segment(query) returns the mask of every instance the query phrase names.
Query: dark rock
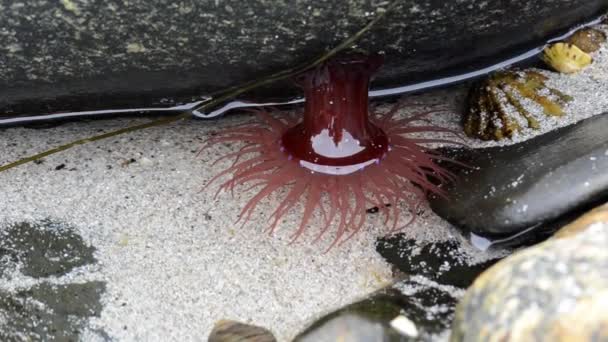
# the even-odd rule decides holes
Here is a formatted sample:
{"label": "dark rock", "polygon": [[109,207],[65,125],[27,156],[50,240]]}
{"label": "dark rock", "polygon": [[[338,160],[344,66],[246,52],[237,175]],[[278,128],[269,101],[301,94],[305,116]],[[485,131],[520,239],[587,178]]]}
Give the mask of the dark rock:
{"label": "dark rock", "polygon": [[362,316],[346,313],[339,315],[320,323],[318,327],[312,328],[308,330],[296,338],[294,342],[339,341],[359,342],[374,341],[382,342],[394,340],[398,342],[398,336],[390,337],[386,327],[378,322],[370,320]]}
{"label": "dark rock", "polygon": [[468,287],[478,275],[498,260],[492,260],[473,265],[467,264],[468,256],[464,254],[460,248],[460,243],[454,240],[436,243],[430,243],[420,246],[420,243],[412,239],[404,239],[402,234],[381,238],[377,243],[376,248],[379,254],[383,256],[389,263],[393,265],[401,272],[407,275],[419,275],[441,284],[462,288]]}
{"label": "dark rock", "polygon": [[[4,286],[0,286],[0,341],[77,341],[85,329],[102,340],[110,340],[106,332],[88,329],[86,322],[89,317],[99,316],[102,309],[101,296],[105,289],[105,283],[100,281],[60,283],[75,268],[93,264],[97,262],[93,255],[95,248],[85,244],[81,236],[65,225],[45,221],[36,224],[22,223],[0,228],[0,285],[8,284],[8,291]],[[30,277],[39,281],[36,285],[26,288],[18,283],[11,283],[15,271]],[[15,277],[19,282],[21,277]]]}
{"label": "dark rock", "polygon": [[[102,307],[100,300],[101,295],[105,290],[105,283],[96,281],[79,284],[55,285],[44,282],[29,289],[11,293],[0,291],[0,317],[4,318],[0,324],[0,340],[5,341],[78,341],[85,327],[86,319],[93,316],[99,317]],[[104,334],[98,334],[103,338]]]}
{"label": "dark rock", "polygon": [[[345,340],[347,341],[432,341],[434,336],[444,331],[450,326],[457,299],[454,293],[447,291],[442,287],[421,277],[413,277],[380,291],[361,301],[345,307],[318,320],[294,339],[300,342]],[[403,321],[408,328],[403,327]]]}
{"label": "dark rock", "polygon": [[[350,37],[391,3],[370,0],[285,2],[268,0],[240,1],[183,0],[170,2],[161,0],[63,1],[40,0],[34,3],[4,1],[0,5],[0,114],[11,115],[78,110],[167,105],[180,101],[187,101],[308,61]],[[578,23],[598,15],[608,7],[608,0],[586,0],[476,1],[402,0],[356,44],[359,49],[386,52],[386,65],[376,79],[376,87],[420,80],[488,65],[534,46]],[[256,94],[286,95],[295,93],[289,82],[274,85]]]}
{"label": "dark rock", "polygon": [[603,205],[563,228],[553,237],[542,243],[514,254],[501,261],[482,274],[469,289],[458,306],[450,341],[518,341],[523,340],[546,341],[608,341],[608,248],[608,205]]}
{"label": "dark rock", "polygon": [[66,274],[74,268],[97,262],[93,255],[95,249],[91,246],[87,246],[81,237],[72,230],[62,225],[48,222],[43,222],[38,224],[22,223],[10,226],[0,231],[0,261],[5,260],[11,262],[0,262],[0,278],[4,276],[9,267],[19,264],[21,272],[25,275],[37,278],[52,276],[60,276]]}
{"label": "dark rock", "polygon": [[233,321],[227,320],[219,320],[215,325],[208,338],[208,342],[276,342],[276,339],[270,331],[264,328],[256,326]]}
{"label": "dark rock", "polygon": [[458,181],[446,188],[448,199],[432,197],[430,203],[433,210],[442,217],[457,226],[481,235],[511,235],[525,230],[531,227],[556,220],[572,211],[591,206],[608,197],[608,134],[608,115],[603,114],[515,145],[470,151],[461,151],[452,154],[478,169],[460,169]]}

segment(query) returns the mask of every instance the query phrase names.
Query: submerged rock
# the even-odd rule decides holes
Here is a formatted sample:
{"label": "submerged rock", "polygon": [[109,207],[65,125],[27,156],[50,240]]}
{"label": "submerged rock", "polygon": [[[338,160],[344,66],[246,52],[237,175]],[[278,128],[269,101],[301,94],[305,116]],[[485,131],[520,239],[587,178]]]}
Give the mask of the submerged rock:
{"label": "submerged rock", "polygon": [[469,258],[462,249],[458,242],[452,241],[422,244],[418,241],[407,239],[399,234],[379,239],[377,243],[377,251],[390,263],[395,266],[395,275],[399,280],[391,286],[370,295],[366,298],[329,314],[317,320],[295,339],[300,342],[330,341],[436,341],[439,336],[444,336],[451,325],[456,304],[476,276],[493,264],[497,260],[491,260],[479,264],[469,265]]}
{"label": "submerged rock", "polygon": [[[179,101],[187,101],[309,61],[352,36],[377,15],[387,10],[392,1],[351,0],[347,1],[239,1],[184,0],[169,2],[138,0],[118,0],[110,2],[41,0],[27,5],[7,2],[0,5],[0,66],[0,115],[30,114],[76,110],[169,105]],[[608,0],[457,1],[406,0],[396,2],[395,7],[357,43],[357,48],[373,52],[383,51],[386,55],[386,65],[376,80],[376,86],[388,86],[406,81],[413,82],[495,63],[510,53],[515,55],[532,46],[537,47],[546,41],[547,37],[562,33],[574,25],[599,15],[608,8]],[[291,95],[295,90],[288,82],[275,84],[255,95]]]}
{"label": "submerged rock", "polygon": [[608,341],[608,247],[608,205],[604,205],[563,228],[552,238],[540,244],[517,253],[498,263],[480,276],[469,289],[458,306],[451,336],[451,342],[468,341],[521,341],[525,340],[544,341]]}
{"label": "submerged rock", "polygon": [[354,314],[347,313],[336,316],[322,323],[316,328],[312,328],[304,332],[302,336],[297,337],[294,341],[299,342],[334,341],[364,342],[369,341],[388,341],[390,338],[386,327],[379,322],[367,319],[366,317]]}
{"label": "submerged rock", "polygon": [[525,230],[533,226],[552,221],[576,209],[584,208],[605,199],[608,192],[608,123],[608,115],[602,114],[578,123],[514,145],[469,151],[452,151],[457,157],[476,168],[458,170],[458,181],[446,187],[447,199],[432,196],[430,203],[433,210],[454,225],[481,235],[511,235]]}
{"label": "submerged rock", "polygon": [[[87,328],[87,319],[91,317],[98,317],[101,313],[102,308],[101,301],[101,296],[105,289],[105,282],[94,281],[81,284],[56,285],[45,282],[26,290],[21,290],[14,293],[0,291],[0,341],[36,341],[40,340],[49,341],[78,341]],[[101,338],[108,337],[103,331],[89,331]]]}
{"label": "submerged rock", "polygon": [[89,264],[95,263],[94,248],[85,244],[81,236],[77,234],[72,230],[61,225],[48,222],[34,225],[29,223],[15,224],[0,231],[0,260],[6,260],[11,262],[0,262],[0,278],[11,268],[18,267],[20,272],[27,276],[39,278],[65,275],[77,267]]}
{"label": "submerged rock", "polygon": [[492,260],[472,265],[468,264],[468,256],[462,252],[459,242],[452,240],[443,242],[429,243],[421,246],[419,242],[413,239],[404,239],[402,234],[381,238],[377,243],[376,251],[401,272],[407,275],[417,275],[425,277],[434,282],[459,288],[467,288],[478,275],[498,260]]}
{"label": "submerged rock", "polygon": [[[95,248],[86,244],[81,236],[74,230],[64,225],[47,221],[35,223],[24,222],[7,226],[0,226],[0,341],[75,341],[80,340],[86,332],[88,337],[95,337],[101,340],[111,340],[103,330],[96,330],[89,327],[88,318],[100,316],[102,308],[101,297],[106,288],[106,282],[90,280],[86,267],[98,263],[94,256]],[[79,280],[83,274],[85,279]]]}
{"label": "submerged rock", "polygon": [[444,333],[450,326],[457,301],[463,291],[452,287],[439,284],[421,276],[413,276],[371,295],[365,299],[342,308],[319,319],[303,332],[294,340],[300,342],[333,341],[432,341],[440,334]]}

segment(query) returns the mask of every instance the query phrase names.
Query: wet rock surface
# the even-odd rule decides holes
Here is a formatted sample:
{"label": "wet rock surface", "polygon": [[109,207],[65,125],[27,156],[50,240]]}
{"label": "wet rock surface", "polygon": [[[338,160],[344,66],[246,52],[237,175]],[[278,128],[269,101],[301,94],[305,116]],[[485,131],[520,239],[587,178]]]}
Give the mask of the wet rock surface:
{"label": "wet rock surface", "polygon": [[[386,10],[390,3],[362,0],[332,2],[300,1],[293,3],[266,0],[250,1],[200,1],[184,0],[168,3],[161,1],[42,1],[31,3],[0,1],[0,66],[0,110],[4,115],[152,105],[168,105],[177,101],[186,101],[308,61],[352,36],[378,14]],[[377,87],[423,79],[492,63],[510,53],[516,53],[542,42],[549,36],[563,32],[574,24],[598,15],[608,7],[607,0],[503,1],[499,2],[414,0],[400,0],[381,22],[369,31],[357,45],[358,49],[386,52],[386,65],[376,80]],[[257,94],[292,94],[295,88],[277,84]]]}
{"label": "wet rock surface", "polygon": [[608,137],[605,133],[608,129],[608,115],[602,114],[578,123],[514,145],[466,151],[462,150],[448,153],[476,168],[458,170],[458,180],[446,188],[448,199],[438,198],[430,198],[431,208],[439,215],[458,227],[483,235],[497,236],[514,234],[535,226],[555,220],[574,210],[591,206],[605,199],[608,193],[608,175],[605,171],[608,167]]}
{"label": "wet rock surface", "polygon": [[477,264],[472,264],[459,243],[453,240],[422,244],[418,241],[406,238],[401,234],[383,238],[377,241],[377,251],[390,263],[395,267],[394,273],[399,280],[394,284],[360,301],[347,306],[321,318],[299,335],[297,341],[333,341],[337,340],[360,341],[434,341],[450,328],[456,304],[466,288],[472,283],[475,277],[497,261],[491,260]]}
{"label": "wet rock surface", "polygon": [[[0,228],[0,340],[5,341],[37,340],[78,341],[85,332],[102,340],[110,340],[103,331],[89,328],[87,322],[88,318],[99,316],[102,310],[101,297],[105,290],[105,282],[85,278],[79,279],[85,268],[95,264],[94,247],[86,245],[81,236],[73,230],[62,225],[50,222],[22,223]],[[70,274],[76,270],[81,270],[76,274]]]}
{"label": "wet rock surface", "polygon": [[367,319],[366,317],[354,314],[343,314],[330,319],[323,323],[319,323],[319,327],[312,327],[300,336],[296,337],[295,341],[302,342],[347,340],[355,342],[376,341],[399,340],[399,336],[394,336],[395,332],[387,331],[387,327],[379,322]]}
{"label": "wet rock surface", "polygon": [[552,238],[538,245],[519,252],[498,263],[481,275],[467,292],[458,306],[450,341],[507,340],[564,341],[602,341],[608,339],[608,248],[608,205],[603,205],[563,228]]}
{"label": "wet rock surface", "polygon": [[418,275],[423,276],[435,282],[460,288],[467,288],[478,275],[498,260],[491,260],[471,266],[467,261],[467,257],[460,248],[460,243],[454,240],[422,245],[414,239],[406,239],[401,235],[388,237],[382,238],[377,242],[377,250],[389,263],[393,265],[401,272],[407,275]]}
{"label": "wet rock surface", "polygon": [[0,277],[3,277],[10,266],[19,265],[19,271],[24,275],[36,278],[65,275],[76,267],[97,262],[93,256],[94,248],[85,244],[81,237],[72,231],[63,229],[61,225],[46,222],[41,225],[34,225],[27,223],[14,225],[0,232]]}
{"label": "wet rock surface", "polygon": [[[90,317],[99,316],[102,309],[100,298],[105,289],[105,283],[96,281],[79,284],[56,285],[44,282],[26,290],[21,290],[14,293],[0,291],[0,316],[7,320],[0,324],[0,339],[4,341],[13,341],[26,339],[33,340],[77,341],[84,331],[86,324],[86,320]],[[104,337],[104,332],[92,332],[97,336]]]}
{"label": "wet rock surface", "polygon": [[349,305],[318,320],[294,339],[301,342],[346,340],[353,341],[431,341],[450,326],[459,291],[449,287],[444,287],[423,277],[411,277],[383,290],[359,302]]}

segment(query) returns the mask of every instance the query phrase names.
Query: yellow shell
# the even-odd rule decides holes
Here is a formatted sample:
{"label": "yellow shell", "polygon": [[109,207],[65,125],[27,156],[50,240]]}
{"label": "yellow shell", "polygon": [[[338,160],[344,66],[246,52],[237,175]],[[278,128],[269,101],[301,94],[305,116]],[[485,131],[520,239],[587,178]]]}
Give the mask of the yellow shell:
{"label": "yellow shell", "polygon": [[557,71],[563,73],[574,73],[584,68],[592,63],[592,57],[573,44],[559,42],[546,47],[543,54],[543,60],[551,67]]}

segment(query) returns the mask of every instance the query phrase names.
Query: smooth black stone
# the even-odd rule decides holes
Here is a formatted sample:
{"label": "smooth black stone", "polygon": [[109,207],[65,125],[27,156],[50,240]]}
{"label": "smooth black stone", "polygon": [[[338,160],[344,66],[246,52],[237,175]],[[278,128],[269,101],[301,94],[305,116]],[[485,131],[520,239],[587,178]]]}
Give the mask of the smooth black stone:
{"label": "smooth black stone", "polygon": [[460,169],[457,182],[446,187],[447,199],[432,196],[430,203],[433,210],[454,225],[481,235],[512,235],[533,226],[547,224],[553,221],[567,217],[570,212],[587,208],[608,199],[608,123],[608,115],[602,114],[575,124],[511,146],[490,148],[471,151],[453,151],[449,154],[478,168],[474,170]]}
{"label": "smooth black stone", "polygon": [[[449,328],[452,320],[457,300],[452,294],[413,279],[406,279],[389,288],[382,290],[361,301],[354,303],[325,316],[315,322],[296,337],[295,341],[301,342],[324,341],[334,341],[350,337],[349,341],[433,341],[433,337]],[[390,326],[390,322],[399,315],[403,315],[415,324],[419,335],[416,339],[401,334]],[[407,295],[399,289],[407,289]],[[360,322],[356,325],[351,323],[356,320]]]}
{"label": "smooth black stone", "polygon": [[377,251],[389,263],[395,266],[398,270],[407,275],[419,275],[444,285],[449,285],[460,288],[466,288],[471,285],[476,277],[499,260],[492,260],[474,265],[466,264],[467,257],[460,249],[459,243],[455,241],[449,241],[437,243],[431,243],[421,246],[416,240],[404,238],[402,234],[385,237],[378,240],[376,246]]}
{"label": "smooth black stone", "polygon": [[43,222],[32,224],[24,222],[0,230],[0,259],[9,260],[11,263],[0,263],[0,278],[4,276],[8,269],[18,263],[22,265],[20,271],[25,275],[37,278],[65,275],[75,268],[97,262],[93,255],[95,248],[85,244],[81,236],[63,225],[50,222]]}
{"label": "smooth black stone", "polygon": [[[30,114],[77,110],[164,105],[191,100],[310,60],[350,37],[370,21],[379,3],[385,7],[389,3],[367,0],[330,1],[216,0],[164,0],[58,1],[43,0],[31,2],[0,1],[0,116]],[[521,0],[491,1],[398,0],[397,6],[357,44],[357,48],[371,52],[385,51],[386,63],[373,84],[377,87],[414,82],[489,65],[543,42],[549,37],[561,33],[576,24],[599,15],[608,8],[608,0]],[[289,80],[258,91],[255,96],[275,97],[293,94],[297,91]]]}

